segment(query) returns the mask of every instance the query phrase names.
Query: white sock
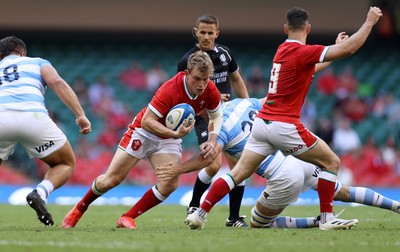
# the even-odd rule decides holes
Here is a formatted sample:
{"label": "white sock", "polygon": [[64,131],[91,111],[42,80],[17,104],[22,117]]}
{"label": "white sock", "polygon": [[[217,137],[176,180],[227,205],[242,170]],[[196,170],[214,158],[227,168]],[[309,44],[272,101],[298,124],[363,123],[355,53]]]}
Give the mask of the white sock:
{"label": "white sock", "polygon": [[54,186],[52,182],[48,180],[44,180],[39,184],[37,185],[36,189],[40,197],[45,201],[46,201],[51,192],[54,190]]}
{"label": "white sock", "polygon": [[198,177],[200,180],[201,181],[205,184],[210,184],[212,180],[213,177],[209,176],[207,173],[205,168],[204,168],[198,173]]}
{"label": "white sock", "polygon": [[333,218],[334,217],[333,213],[329,212],[322,212],[321,215],[321,223],[327,223],[325,222]]}

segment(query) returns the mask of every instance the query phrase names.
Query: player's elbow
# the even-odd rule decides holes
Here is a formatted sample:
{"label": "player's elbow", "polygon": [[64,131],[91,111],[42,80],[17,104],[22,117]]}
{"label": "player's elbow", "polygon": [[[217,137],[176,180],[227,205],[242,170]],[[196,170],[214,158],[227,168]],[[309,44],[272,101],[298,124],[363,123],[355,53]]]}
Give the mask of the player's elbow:
{"label": "player's elbow", "polygon": [[352,55],[356,53],[358,49],[357,47],[353,46],[350,45],[349,47],[344,50],[344,56],[342,57],[347,57]]}
{"label": "player's elbow", "polygon": [[149,118],[145,117],[143,117],[141,123],[141,128],[147,131],[151,131],[151,120]]}
{"label": "player's elbow", "polygon": [[328,52],[324,60],[324,62],[328,62],[336,60],[350,56],[354,54],[358,49],[358,47],[351,44],[345,44],[347,45],[342,45],[334,47],[331,48]]}

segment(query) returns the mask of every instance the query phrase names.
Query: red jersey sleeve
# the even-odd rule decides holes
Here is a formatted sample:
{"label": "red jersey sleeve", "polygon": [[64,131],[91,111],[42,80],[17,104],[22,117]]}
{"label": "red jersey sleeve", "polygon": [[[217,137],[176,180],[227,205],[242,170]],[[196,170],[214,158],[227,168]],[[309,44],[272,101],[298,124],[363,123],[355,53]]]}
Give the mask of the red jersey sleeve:
{"label": "red jersey sleeve", "polygon": [[322,63],[323,61],[328,48],[330,48],[320,45],[305,45],[300,47],[299,48],[299,54],[302,58],[300,62],[304,63],[303,64],[303,65],[308,66],[312,65],[313,66],[318,63]]}
{"label": "red jersey sleeve", "polygon": [[157,116],[161,118],[165,116],[169,111],[172,106],[173,102],[172,92],[171,94],[170,89],[169,87],[168,89],[168,85],[163,84],[157,91],[150,102],[148,106],[152,112],[156,114]]}

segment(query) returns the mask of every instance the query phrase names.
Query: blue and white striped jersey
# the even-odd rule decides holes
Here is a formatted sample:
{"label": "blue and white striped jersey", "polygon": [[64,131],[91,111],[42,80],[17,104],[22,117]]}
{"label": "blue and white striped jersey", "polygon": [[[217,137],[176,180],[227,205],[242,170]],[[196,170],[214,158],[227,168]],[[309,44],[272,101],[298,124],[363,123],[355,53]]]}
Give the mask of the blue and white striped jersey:
{"label": "blue and white striped jersey", "polygon": [[[217,138],[217,142],[223,146],[223,150],[235,158],[239,159],[242,154],[244,147],[252,129],[254,119],[258,111],[261,109],[262,105],[259,99],[253,98],[242,99],[238,98],[222,104],[223,115],[223,124],[220,132]],[[271,178],[274,174],[281,166],[286,157],[278,150],[274,155],[270,155],[265,158],[256,172],[260,177]]]}
{"label": "blue and white striped jersey", "polygon": [[14,110],[23,111],[39,112],[48,113],[44,101],[44,94],[47,87],[42,78],[40,72],[41,67],[45,65],[52,65],[48,61],[40,58],[22,57],[14,55],[10,55],[0,61],[0,111]]}
{"label": "blue and white striped jersey", "polygon": [[237,158],[240,158],[246,142],[250,134],[253,124],[254,119],[259,110],[261,109],[262,105],[259,99],[255,98],[248,98],[244,99],[239,98],[223,103],[222,107],[223,113],[223,124],[217,140],[223,147],[223,151],[224,151]]}

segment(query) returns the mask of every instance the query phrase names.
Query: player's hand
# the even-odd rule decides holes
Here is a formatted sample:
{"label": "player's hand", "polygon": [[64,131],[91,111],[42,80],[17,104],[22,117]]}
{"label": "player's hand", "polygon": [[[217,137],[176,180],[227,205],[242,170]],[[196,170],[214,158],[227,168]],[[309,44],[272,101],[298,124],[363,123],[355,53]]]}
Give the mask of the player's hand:
{"label": "player's hand", "polygon": [[178,165],[171,162],[168,163],[160,166],[156,166],[155,169],[156,174],[158,179],[161,181],[168,181],[179,176],[181,174],[180,172],[179,165]]}
{"label": "player's hand", "polygon": [[340,32],[337,37],[336,40],[336,44],[339,44],[348,39],[350,37],[344,32]]}
{"label": "player's hand", "polygon": [[176,136],[173,138],[177,139],[181,138],[190,133],[190,131],[194,128],[195,122],[195,120],[193,120],[191,124],[189,124],[189,120],[190,119],[186,118],[179,127],[176,131]]}
{"label": "player's hand", "polygon": [[76,123],[80,128],[80,133],[83,134],[87,134],[91,132],[91,124],[87,117],[85,116],[81,116],[76,118]]}
{"label": "player's hand", "polygon": [[230,97],[230,94],[221,94],[221,98],[222,102],[226,102],[229,101]]}
{"label": "player's hand", "polygon": [[216,150],[213,144],[209,142],[205,142],[201,147],[201,155],[206,159],[210,158],[214,160],[217,156],[218,155]]}
{"label": "player's hand", "polygon": [[367,22],[369,22],[373,25],[375,25],[383,14],[382,13],[381,9],[378,7],[370,7],[369,11],[367,15]]}

